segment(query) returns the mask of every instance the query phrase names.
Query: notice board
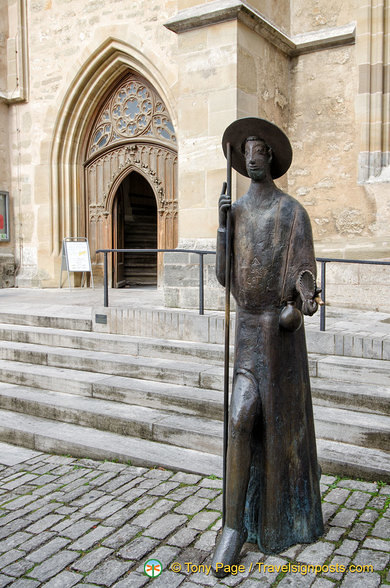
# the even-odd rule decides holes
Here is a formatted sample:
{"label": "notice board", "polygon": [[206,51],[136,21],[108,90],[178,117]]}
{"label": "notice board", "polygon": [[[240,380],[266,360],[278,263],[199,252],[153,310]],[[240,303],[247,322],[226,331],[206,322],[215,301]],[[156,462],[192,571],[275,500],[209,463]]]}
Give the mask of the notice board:
{"label": "notice board", "polygon": [[60,289],[62,286],[62,272],[67,270],[69,286],[70,288],[70,272],[82,272],[83,274],[82,283],[85,283],[85,276],[86,272],[90,272],[92,288],[93,286],[93,277],[90,253],[88,241],[86,238],[76,237],[67,237],[63,239],[62,250],[62,257],[60,279]]}
{"label": "notice board", "polygon": [[91,261],[89,252],[88,241],[64,241],[64,245],[66,249],[66,255],[68,263],[68,270],[74,272],[91,272]]}

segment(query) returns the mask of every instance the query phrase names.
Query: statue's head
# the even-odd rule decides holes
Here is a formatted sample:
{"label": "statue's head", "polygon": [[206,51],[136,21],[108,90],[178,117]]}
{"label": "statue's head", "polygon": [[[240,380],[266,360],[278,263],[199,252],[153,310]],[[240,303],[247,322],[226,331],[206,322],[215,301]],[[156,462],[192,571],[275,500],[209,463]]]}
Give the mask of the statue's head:
{"label": "statue's head", "polygon": [[230,144],[231,148],[231,166],[242,175],[251,177],[254,173],[255,165],[250,166],[251,170],[249,173],[247,158],[251,150],[251,157],[255,156],[263,161],[262,167],[269,165],[270,177],[274,179],[283,175],[289,169],[292,159],[292,152],[291,145],[287,137],[282,130],[272,123],[263,119],[251,117],[236,120],[228,126],[224,133],[222,140],[223,151],[226,157],[227,153],[227,145]]}
{"label": "statue's head", "polygon": [[247,174],[253,181],[260,181],[266,178],[271,179],[272,178],[270,170],[272,159],[272,149],[264,140],[256,136],[248,136],[245,140],[242,145],[241,149],[244,155]]}

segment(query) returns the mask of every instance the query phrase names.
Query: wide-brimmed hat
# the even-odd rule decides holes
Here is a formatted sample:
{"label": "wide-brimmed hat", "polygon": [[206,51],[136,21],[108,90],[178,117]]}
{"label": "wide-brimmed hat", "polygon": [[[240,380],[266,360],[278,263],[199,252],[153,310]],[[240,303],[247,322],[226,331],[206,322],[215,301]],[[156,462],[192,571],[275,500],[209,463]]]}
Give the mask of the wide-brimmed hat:
{"label": "wide-brimmed hat", "polygon": [[282,130],[274,124],[266,120],[255,117],[247,117],[236,120],[227,127],[222,138],[222,145],[225,156],[227,152],[227,143],[230,143],[232,148],[232,167],[241,174],[248,177],[243,149],[244,142],[248,137],[253,136],[260,138],[272,149],[272,158],[270,171],[273,179],[278,178],[287,172],[291,164],[292,158],[292,148],[289,140]]}

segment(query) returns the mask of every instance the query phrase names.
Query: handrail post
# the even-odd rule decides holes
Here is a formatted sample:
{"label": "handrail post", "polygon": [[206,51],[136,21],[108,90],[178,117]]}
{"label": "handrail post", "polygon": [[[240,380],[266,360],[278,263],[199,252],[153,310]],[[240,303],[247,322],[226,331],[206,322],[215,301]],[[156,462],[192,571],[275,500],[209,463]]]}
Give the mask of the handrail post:
{"label": "handrail post", "polygon": [[326,313],[326,261],[321,261],[321,297],[324,303],[320,308],[320,331],[325,331]]}
{"label": "handrail post", "polygon": [[199,313],[200,315],[204,315],[204,272],[203,253],[198,253],[199,257]]}
{"label": "handrail post", "polygon": [[108,268],[107,257],[108,253],[106,250],[104,253],[104,307],[108,307]]}

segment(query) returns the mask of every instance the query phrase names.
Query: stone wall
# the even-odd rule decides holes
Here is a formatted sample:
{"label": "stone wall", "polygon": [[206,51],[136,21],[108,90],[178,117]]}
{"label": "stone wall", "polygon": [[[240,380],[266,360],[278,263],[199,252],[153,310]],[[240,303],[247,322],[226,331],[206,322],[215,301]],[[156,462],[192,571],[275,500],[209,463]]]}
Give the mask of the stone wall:
{"label": "stone wall", "polygon": [[19,286],[57,286],[61,260],[61,243],[63,236],[86,235],[84,179],[85,144],[95,112],[107,93],[126,72],[137,71],[154,82],[177,126],[177,112],[175,106],[177,95],[177,36],[164,27],[164,23],[177,9],[177,1],[128,2],[124,0],[72,0],[65,2],[58,0],[39,0],[27,3],[28,11],[30,86],[29,100],[22,104],[10,104],[11,135],[10,140],[13,179],[12,194],[15,200],[14,229],[17,241],[22,251],[22,261],[18,281]]}
{"label": "stone wall", "polygon": [[[266,39],[249,28],[243,23],[239,23],[238,34],[237,85],[238,102],[237,107],[237,118],[252,116],[257,116],[274,122],[288,134],[288,123],[290,115],[291,94],[290,71],[290,62],[288,57],[284,52],[276,50],[271,41]],[[248,179],[238,176],[237,192],[236,196],[242,195],[250,184]],[[287,175],[277,180],[278,187],[287,191]]]}
{"label": "stone wall", "polygon": [[13,253],[6,253],[0,252],[0,288],[10,288],[15,286],[15,261]]}
{"label": "stone wall", "polygon": [[[200,308],[200,293],[199,289],[200,279],[200,255],[193,253],[176,252],[178,253],[164,253],[164,271],[163,282],[165,306],[183,308]],[[217,281],[215,273],[215,254],[207,254],[203,256],[204,308],[216,310],[221,310],[224,306],[225,295],[224,290]],[[211,251],[215,250],[215,240],[208,240],[181,241],[180,245],[187,249]]]}
{"label": "stone wall", "polygon": [[374,219],[372,203],[363,187],[357,184],[357,168],[359,152],[358,129],[355,123],[354,101],[357,79],[355,49],[353,45],[304,55],[293,59],[291,66],[291,75],[293,91],[289,132],[294,152],[293,163],[288,175],[289,192],[307,208],[312,221],[314,238],[318,242],[338,241],[341,249],[349,238],[364,237],[369,240],[371,233],[371,226]]}
{"label": "stone wall", "polygon": [[[258,115],[273,121],[286,130],[293,144],[294,156],[290,172],[277,183],[299,200],[308,210],[312,223],[317,255],[336,258],[371,259],[386,259],[388,255],[390,212],[390,173],[386,169],[386,153],[389,130],[386,111],[389,87],[367,86],[367,76],[375,81],[376,71],[387,72],[388,67],[383,50],[388,42],[384,25],[389,8],[387,0],[362,5],[356,0],[341,3],[323,1],[310,3],[294,0],[281,12],[267,2],[251,2],[263,17],[237,8],[237,117]],[[383,295],[382,284],[388,268],[355,266],[351,269],[335,265],[328,266],[328,283],[327,299],[332,304],[390,309],[390,305]],[[362,149],[369,149],[384,150],[381,173],[361,179]],[[178,276],[168,270],[165,285],[170,293],[166,300],[180,305],[186,297],[184,293],[173,296],[174,285],[170,280]],[[233,196],[244,194],[249,181],[233,174]],[[210,277],[211,308],[215,308],[220,298]],[[194,8],[192,15],[194,27],[201,18]],[[367,148],[362,141],[367,131],[372,139]],[[207,5],[210,14],[219,7],[216,2]],[[381,148],[375,140],[379,126],[382,139]],[[190,33],[207,35],[205,26]],[[188,216],[193,219],[200,217],[192,214],[189,197]],[[189,240],[194,231],[191,226],[185,237]],[[188,27],[185,32],[178,30],[179,36],[190,35]],[[206,8],[202,9],[203,26],[206,22]],[[212,219],[207,219],[206,230],[211,230]],[[195,289],[191,301],[195,307]],[[373,53],[367,64],[370,47]],[[219,197],[215,186],[215,203]],[[379,98],[378,91],[383,91],[383,97]],[[210,265],[207,275],[213,274]],[[367,118],[371,127],[367,130]],[[382,110],[378,111],[379,100]]]}
{"label": "stone wall", "polygon": [[341,26],[356,20],[358,10],[362,3],[361,0],[349,0],[342,2],[335,0],[323,0],[308,2],[305,0],[291,0],[291,31],[292,35],[298,35],[310,31],[317,31],[326,28]]}
{"label": "stone wall", "polygon": [[[6,1],[0,4],[0,191],[10,192],[11,184],[10,161],[9,118],[9,99],[12,93],[18,95],[17,89],[15,85],[15,80],[9,75],[8,60],[11,53],[8,41],[10,37],[8,13],[8,9]],[[11,229],[9,242],[0,242],[0,288],[14,286],[15,270],[14,247],[14,231]],[[9,212],[12,227],[13,213],[13,200],[11,199],[9,203]]]}
{"label": "stone wall", "polygon": [[[318,254],[336,257],[380,258],[388,256],[389,219],[389,183],[390,171],[386,166],[389,131],[389,88],[377,83],[378,78],[386,81],[388,68],[383,48],[387,42],[385,23],[389,8],[387,1],[361,3],[356,1],[348,3],[327,2],[310,5],[297,0],[294,4],[292,19],[294,33],[305,30],[339,26],[353,19],[357,21],[356,42],[345,46],[299,56],[292,62],[293,100],[291,107],[290,134],[295,152],[293,164],[289,174],[289,191],[306,206],[311,217]],[[379,157],[382,165],[374,167]]]}
{"label": "stone wall", "polygon": [[390,282],[390,266],[381,266],[340,263],[328,263],[326,271],[326,303],[332,306],[363,309],[384,312],[390,312],[390,303],[388,294]]}
{"label": "stone wall", "polygon": [[236,78],[237,72],[237,22],[231,21],[182,32],[178,37],[178,66],[179,70],[178,123],[179,217],[179,247],[181,239],[213,238],[216,228],[216,206],[222,183],[225,178],[225,160],[220,145],[222,133],[228,124],[236,118],[237,104]]}
{"label": "stone wall", "polygon": [[[325,292],[327,305],[333,307],[358,308],[383,312],[390,312],[390,302],[388,294],[390,282],[390,266],[370,265],[330,262],[326,266]],[[199,271],[199,255],[192,253],[185,253],[180,252],[164,254],[164,305],[173,308],[180,308],[199,309],[200,294],[199,289],[200,278]],[[225,291],[216,280],[215,271],[215,255],[204,255],[204,308],[208,310],[223,310],[225,303]],[[182,241],[181,245],[191,249],[204,249],[211,250],[215,249],[215,240],[194,241]],[[321,287],[321,264],[317,263],[317,285]],[[231,310],[235,308],[234,302],[231,298]],[[352,255],[349,259],[356,259]]]}

